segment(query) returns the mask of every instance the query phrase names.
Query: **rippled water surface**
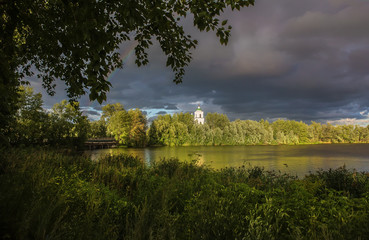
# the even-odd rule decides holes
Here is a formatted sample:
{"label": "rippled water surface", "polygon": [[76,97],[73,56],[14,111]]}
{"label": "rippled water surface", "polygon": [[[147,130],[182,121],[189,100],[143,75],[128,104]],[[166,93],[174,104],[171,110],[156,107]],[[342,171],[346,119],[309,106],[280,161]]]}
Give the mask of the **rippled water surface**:
{"label": "rippled water surface", "polygon": [[206,164],[213,168],[218,169],[226,167],[238,167],[244,165],[261,166],[268,170],[275,170],[303,176],[311,171],[322,169],[336,168],[344,165],[348,168],[354,168],[359,171],[369,171],[369,144],[326,144],[322,145],[275,146],[211,146],[189,147],[161,147],[139,148],[128,148],[102,149],[85,152],[91,155],[93,159],[97,159],[100,155],[121,153],[125,153],[135,155],[149,163],[153,161],[157,161],[163,158],[177,158],[184,161],[198,160],[198,164]]}

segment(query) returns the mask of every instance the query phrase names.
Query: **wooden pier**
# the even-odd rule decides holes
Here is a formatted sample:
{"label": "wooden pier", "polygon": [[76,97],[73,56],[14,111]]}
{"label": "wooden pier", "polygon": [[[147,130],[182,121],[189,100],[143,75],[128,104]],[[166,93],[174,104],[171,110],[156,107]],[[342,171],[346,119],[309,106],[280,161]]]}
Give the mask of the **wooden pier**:
{"label": "wooden pier", "polygon": [[96,138],[94,139],[88,139],[85,143],[85,147],[89,149],[90,150],[98,149],[113,148],[117,146],[118,145],[118,141],[117,141],[113,138]]}

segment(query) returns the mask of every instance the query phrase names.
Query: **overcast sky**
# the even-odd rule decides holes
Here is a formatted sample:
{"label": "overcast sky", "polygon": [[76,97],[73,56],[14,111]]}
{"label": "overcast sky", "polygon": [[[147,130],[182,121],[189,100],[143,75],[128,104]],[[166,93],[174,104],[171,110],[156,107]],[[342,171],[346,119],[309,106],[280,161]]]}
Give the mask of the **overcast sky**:
{"label": "overcast sky", "polygon": [[[199,103],[205,112],[215,112],[227,114],[231,120],[239,118],[257,120],[264,119],[273,120],[279,118],[309,122],[311,121],[358,124],[365,125],[369,124],[369,0],[256,0],[255,6],[236,12],[227,11],[221,18],[228,19],[233,28],[231,38],[227,46],[221,46],[214,33],[197,32],[192,26],[191,19],[185,22],[185,28],[200,44],[193,51],[193,60],[186,70],[186,75],[182,84],[172,84],[173,74],[170,69],[165,67],[165,57],[156,44],[150,50],[149,66],[137,68],[134,64],[134,55],[126,56],[124,68],[116,71],[109,77],[113,86],[108,96],[108,101],[102,104],[120,102],[127,108],[139,108],[146,112],[149,119],[159,114],[194,111]],[[101,106],[96,102],[90,103],[86,97],[81,97],[81,105],[90,116],[98,119]],[[56,96],[52,97],[44,95],[45,107],[49,107],[65,98],[64,85],[58,84]],[[121,47],[124,54],[132,47],[132,43],[128,43]],[[42,90],[39,81],[32,81],[37,92]]]}

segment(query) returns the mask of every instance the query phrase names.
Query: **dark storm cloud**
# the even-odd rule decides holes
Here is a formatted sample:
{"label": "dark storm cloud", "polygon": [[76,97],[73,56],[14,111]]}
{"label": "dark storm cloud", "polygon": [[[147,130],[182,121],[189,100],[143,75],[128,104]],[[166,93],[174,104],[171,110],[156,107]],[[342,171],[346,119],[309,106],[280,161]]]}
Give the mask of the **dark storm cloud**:
{"label": "dark storm cloud", "polygon": [[[366,31],[369,18],[369,7],[368,3],[352,1],[305,1],[302,6],[290,5],[291,1],[268,2],[268,7],[265,1],[260,1],[264,8],[256,7],[257,11],[253,12],[251,8],[246,11],[252,13],[253,21],[246,14],[237,16],[238,21],[246,23],[253,22],[245,27],[247,31],[236,31],[237,38],[231,40],[234,50],[232,64],[223,63],[223,67],[219,66],[214,71],[219,72],[218,76],[206,73],[202,69],[194,67],[189,75],[193,79],[200,75],[202,80],[197,83],[195,93],[213,99],[213,104],[220,105],[224,111],[235,117],[258,119],[262,118],[287,118],[306,121],[315,120],[324,120],[344,118],[358,118],[363,117],[358,113],[368,106],[368,85],[369,56],[367,52],[369,48],[368,41],[369,31]],[[218,93],[213,96],[207,94],[209,87]],[[280,8],[285,3],[289,8]],[[196,66],[203,66],[197,62]],[[222,70],[226,76],[221,75]],[[228,68],[233,70],[223,71]]]}
{"label": "dark storm cloud", "polygon": [[369,48],[367,49],[356,49],[350,52],[348,56],[348,64],[349,70],[350,72],[358,74],[360,76],[368,76],[369,74],[369,64],[368,60],[369,52]]}
{"label": "dark storm cloud", "polygon": [[154,117],[152,117],[148,118],[148,123],[150,124],[158,117],[156,116]]}
{"label": "dark storm cloud", "polygon": [[164,115],[168,113],[165,111],[160,111],[156,114],[159,115]]}
{"label": "dark storm cloud", "polygon": [[178,110],[178,106],[177,108],[176,104],[166,103],[162,103],[164,104],[158,104],[148,105],[145,107],[149,107],[151,109],[159,109],[174,110]]}
{"label": "dark storm cloud", "polygon": [[[221,46],[213,33],[200,33],[194,30],[190,20],[183,22],[185,29],[201,43],[193,52],[193,61],[187,69],[183,83],[178,85],[172,83],[173,73],[165,65],[165,57],[156,42],[149,52],[149,65],[138,69],[134,64],[134,58],[130,57],[122,70],[115,71],[110,78],[113,87],[108,95],[108,103],[121,102],[125,108],[143,108],[148,114],[149,119],[159,111],[174,112],[178,111],[191,112],[200,104],[205,112],[216,112],[225,113],[232,119],[238,118],[247,119],[269,119],[284,118],[307,121],[322,121],[344,119],[354,119],[365,120],[369,116],[362,113],[369,109],[369,30],[367,26],[369,21],[369,1],[353,0],[315,0],[307,1],[285,0],[275,1],[257,0],[254,7],[247,8],[239,12],[226,11],[222,19],[229,18],[229,23],[233,26],[231,38],[227,46]],[[86,97],[83,97],[81,103],[99,109],[98,103],[89,103]],[[51,98],[47,98],[48,103],[52,102]]]}
{"label": "dark storm cloud", "polygon": [[87,115],[101,116],[99,115],[101,115],[100,112],[94,111],[86,111],[82,110],[83,113]]}
{"label": "dark storm cloud", "polygon": [[167,104],[166,106],[165,104],[165,109],[170,110],[178,110],[178,106],[177,108],[176,104]]}

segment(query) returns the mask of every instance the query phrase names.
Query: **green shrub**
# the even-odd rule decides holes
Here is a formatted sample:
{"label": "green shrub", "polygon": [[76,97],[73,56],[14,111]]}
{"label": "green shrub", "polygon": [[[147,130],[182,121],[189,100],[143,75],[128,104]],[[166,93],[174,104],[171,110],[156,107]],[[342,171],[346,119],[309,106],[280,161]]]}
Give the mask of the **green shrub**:
{"label": "green shrub", "polygon": [[314,182],[317,178],[319,180],[323,180],[327,189],[333,189],[337,191],[341,191],[345,193],[345,194],[349,194],[355,197],[359,197],[368,192],[369,190],[369,176],[365,173],[361,172],[357,172],[353,170],[348,170],[345,166],[335,169],[331,169],[324,171],[325,170],[320,170],[308,177],[310,177]]}

